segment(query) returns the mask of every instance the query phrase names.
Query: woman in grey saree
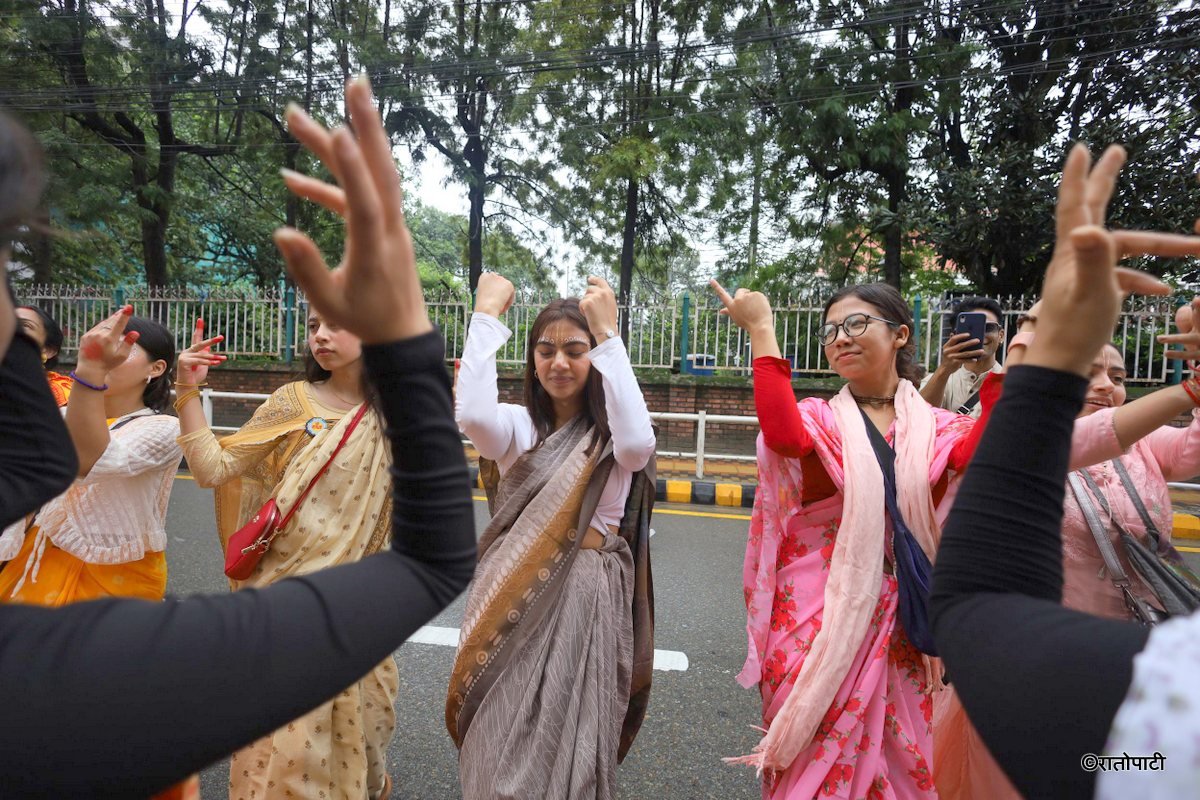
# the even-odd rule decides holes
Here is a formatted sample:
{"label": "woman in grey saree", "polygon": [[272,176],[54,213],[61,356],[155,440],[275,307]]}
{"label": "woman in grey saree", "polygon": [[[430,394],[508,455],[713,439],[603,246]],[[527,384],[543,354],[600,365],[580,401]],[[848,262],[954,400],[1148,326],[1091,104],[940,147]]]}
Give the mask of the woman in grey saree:
{"label": "woman in grey saree", "polygon": [[480,559],[468,598],[445,710],[448,729],[459,749],[463,798],[614,798],[616,765],[629,750],[646,711],[653,657],[653,615],[648,535],[654,495],[654,430],[621,340],[615,336],[616,303],[610,287],[594,277],[583,300],[555,300],[534,320],[528,351],[524,406],[498,403],[495,355],[512,334],[498,320],[513,299],[513,285],[495,273],[482,276],[457,384],[456,418],[479,452],[492,518],[480,542]]}

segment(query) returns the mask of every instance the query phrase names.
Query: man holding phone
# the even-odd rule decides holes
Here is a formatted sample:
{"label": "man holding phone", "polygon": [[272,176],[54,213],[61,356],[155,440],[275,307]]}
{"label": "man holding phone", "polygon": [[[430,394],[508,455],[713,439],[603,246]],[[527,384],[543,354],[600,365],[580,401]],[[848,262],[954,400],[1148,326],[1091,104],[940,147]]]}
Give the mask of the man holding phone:
{"label": "man holding phone", "polygon": [[1002,372],[1003,368],[996,360],[996,354],[1004,341],[1003,310],[997,301],[989,298],[975,296],[963,299],[953,308],[954,333],[943,346],[941,359],[936,369],[925,379],[920,390],[922,397],[932,405],[965,414],[977,419],[980,415],[979,390],[989,372]]}

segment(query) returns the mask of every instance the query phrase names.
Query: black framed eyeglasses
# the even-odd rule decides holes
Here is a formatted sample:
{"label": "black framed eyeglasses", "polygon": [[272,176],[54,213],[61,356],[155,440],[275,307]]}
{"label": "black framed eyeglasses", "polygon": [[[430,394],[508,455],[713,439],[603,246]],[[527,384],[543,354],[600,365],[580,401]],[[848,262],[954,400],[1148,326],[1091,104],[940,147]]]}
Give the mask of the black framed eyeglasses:
{"label": "black framed eyeglasses", "polygon": [[818,328],[816,333],[820,343],[824,346],[831,344],[837,337],[839,328],[844,331],[848,337],[853,338],[860,336],[867,330],[870,321],[874,320],[882,322],[892,327],[898,328],[902,324],[890,320],[863,313],[849,314],[841,323],[827,323]]}

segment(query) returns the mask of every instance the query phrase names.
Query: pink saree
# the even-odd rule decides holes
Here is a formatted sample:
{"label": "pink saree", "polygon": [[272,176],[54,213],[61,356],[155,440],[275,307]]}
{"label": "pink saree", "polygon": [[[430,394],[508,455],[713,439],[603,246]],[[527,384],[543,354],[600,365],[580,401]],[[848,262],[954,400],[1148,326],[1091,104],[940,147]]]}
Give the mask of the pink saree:
{"label": "pink saree", "polygon": [[[759,485],[744,564],[744,588],[748,612],[749,651],[739,682],[761,688],[764,722],[769,732],[757,750],[765,751],[763,798],[794,800],[816,798],[935,798],[932,765],[932,692],[941,664],[920,654],[906,639],[897,617],[897,580],[883,569],[881,545],[874,541],[873,569],[848,571],[839,532],[844,520],[878,520],[879,538],[888,541],[891,527],[882,512],[881,488],[856,486],[848,502],[843,436],[838,421],[851,419],[841,396],[831,403],[811,398],[799,403],[802,421],[837,494],[803,506],[801,461],[776,455],[758,440]],[[910,384],[897,397],[898,418],[887,438],[902,432],[897,464],[903,511],[915,533],[919,518],[930,549],[934,548],[956,487],[953,481],[935,509],[931,488],[943,479],[954,445],[970,433],[974,421],[924,404]],[[864,596],[872,602],[845,659],[829,656],[838,643],[818,639],[830,612],[839,615]],[[879,471],[862,429],[852,433],[851,461],[859,483],[868,484]],[[795,708],[815,703],[827,709],[814,727],[791,719],[771,727],[780,714],[806,716]],[[813,688],[829,680],[828,669],[806,664],[810,657],[829,659],[836,668],[831,699]],[[788,704],[803,670],[803,694]]]}

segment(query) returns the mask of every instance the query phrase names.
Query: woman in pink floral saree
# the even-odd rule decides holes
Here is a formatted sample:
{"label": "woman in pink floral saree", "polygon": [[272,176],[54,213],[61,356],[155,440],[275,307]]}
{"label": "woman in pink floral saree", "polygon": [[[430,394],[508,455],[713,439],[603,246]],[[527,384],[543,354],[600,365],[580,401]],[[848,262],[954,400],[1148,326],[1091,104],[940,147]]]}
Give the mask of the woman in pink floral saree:
{"label": "woman in pink floral saree", "polygon": [[844,288],[828,302],[820,336],[830,363],[849,383],[830,401],[809,398],[797,405],[790,385],[790,363],[779,358],[770,309],[762,295],[741,290],[734,299],[718,288],[731,319],[752,333],[756,407],[763,431],[758,444],[759,484],[745,561],[744,584],[748,613],[749,652],[739,682],[761,688],[766,734],[752,756],[736,759],[764,770],[764,798],[933,798],[932,747],[932,692],[941,686],[941,663],[920,653],[907,639],[898,617],[898,585],[890,565],[890,522],[884,510],[882,474],[867,438],[866,423],[876,425],[896,451],[897,496],[901,512],[923,549],[932,558],[955,484],[978,438],[974,420],[928,406],[907,377],[913,366],[912,321],[905,302],[892,287],[873,285]]}

